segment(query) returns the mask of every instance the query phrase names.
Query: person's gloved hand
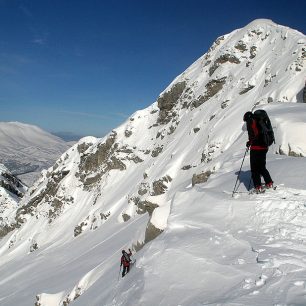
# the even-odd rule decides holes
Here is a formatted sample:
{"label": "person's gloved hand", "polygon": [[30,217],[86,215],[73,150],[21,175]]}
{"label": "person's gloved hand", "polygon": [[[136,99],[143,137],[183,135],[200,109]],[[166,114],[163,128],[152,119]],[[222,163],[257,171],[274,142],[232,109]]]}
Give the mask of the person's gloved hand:
{"label": "person's gloved hand", "polygon": [[247,141],[246,143],[246,147],[249,148],[251,145],[251,141]]}

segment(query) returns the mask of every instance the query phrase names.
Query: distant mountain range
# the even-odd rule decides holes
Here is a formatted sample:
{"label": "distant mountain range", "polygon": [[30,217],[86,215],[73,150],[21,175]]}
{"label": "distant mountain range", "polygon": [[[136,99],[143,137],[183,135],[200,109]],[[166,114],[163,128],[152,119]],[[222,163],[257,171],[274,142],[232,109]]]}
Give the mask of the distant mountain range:
{"label": "distant mountain range", "polygon": [[60,132],[52,132],[52,134],[56,136],[61,138],[62,139],[67,142],[76,141],[80,140],[81,138],[85,136],[86,135],[80,135],[70,132],[58,131]]}
{"label": "distant mountain range", "polygon": [[71,146],[62,139],[45,131],[38,127],[33,125],[17,122],[0,122],[0,163],[4,164],[12,173],[16,175],[25,183],[29,186],[39,177],[41,170],[48,168]]}

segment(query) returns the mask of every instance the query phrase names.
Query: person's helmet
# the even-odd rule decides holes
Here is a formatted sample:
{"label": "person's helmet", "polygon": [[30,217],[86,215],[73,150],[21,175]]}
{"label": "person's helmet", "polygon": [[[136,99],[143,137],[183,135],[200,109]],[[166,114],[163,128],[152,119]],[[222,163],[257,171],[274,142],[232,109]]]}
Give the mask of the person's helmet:
{"label": "person's helmet", "polygon": [[122,250],[122,254],[126,253],[125,250]]}
{"label": "person's helmet", "polygon": [[253,119],[253,113],[249,111],[245,113],[243,117],[243,121],[247,121],[251,119],[252,117]]}

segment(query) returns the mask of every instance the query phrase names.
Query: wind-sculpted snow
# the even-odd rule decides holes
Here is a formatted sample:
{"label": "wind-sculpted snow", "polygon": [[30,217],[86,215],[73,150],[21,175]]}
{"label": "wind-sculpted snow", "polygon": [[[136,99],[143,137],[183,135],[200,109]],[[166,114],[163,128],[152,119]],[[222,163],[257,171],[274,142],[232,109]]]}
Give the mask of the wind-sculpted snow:
{"label": "wind-sculpted snow", "polygon": [[[306,146],[304,132],[306,121],[306,106],[300,98],[306,75],[303,59],[305,51],[305,35],[267,20],[257,20],[245,27],[219,38],[207,52],[172,82],[151,106],[132,115],[126,122],[102,139],[88,137],[81,140],[61,156],[54,166],[43,172],[43,176],[27,193],[6,224],[11,230],[0,242],[1,265],[0,298],[1,305],[98,305],[284,305],[305,304],[305,269],[304,256],[306,249],[303,243],[306,226],[305,162]],[[261,195],[249,195],[247,189],[250,184],[249,159],[248,155],[242,168],[237,196],[232,198],[232,191],[246,148],[247,135],[242,119],[244,112],[264,107],[270,116],[277,141],[270,147],[267,165],[278,188]],[[133,247],[137,260],[131,271],[124,279],[120,279],[119,261],[121,249]]]}

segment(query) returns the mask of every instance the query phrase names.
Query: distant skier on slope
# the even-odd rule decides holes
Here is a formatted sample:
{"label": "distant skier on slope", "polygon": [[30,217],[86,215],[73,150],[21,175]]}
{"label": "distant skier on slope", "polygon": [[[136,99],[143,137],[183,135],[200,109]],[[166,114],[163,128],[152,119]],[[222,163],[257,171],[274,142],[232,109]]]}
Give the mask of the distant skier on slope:
{"label": "distant skier on slope", "polygon": [[246,123],[248,134],[249,139],[246,144],[247,147],[250,148],[250,164],[253,182],[256,192],[259,193],[263,191],[261,183],[261,176],[263,176],[265,182],[266,188],[273,188],[273,182],[269,172],[266,168],[266,155],[268,151],[268,146],[272,144],[274,140],[274,135],[272,127],[268,116],[264,110],[258,110],[253,113],[251,112],[245,112],[243,119]]}
{"label": "distant skier on slope", "polygon": [[123,277],[128,273],[130,269],[131,259],[132,253],[130,249],[129,248],[129,253],[128,253],[124,250],[122,250],[121,264],[121,268],[123,265],[122,276]]}

